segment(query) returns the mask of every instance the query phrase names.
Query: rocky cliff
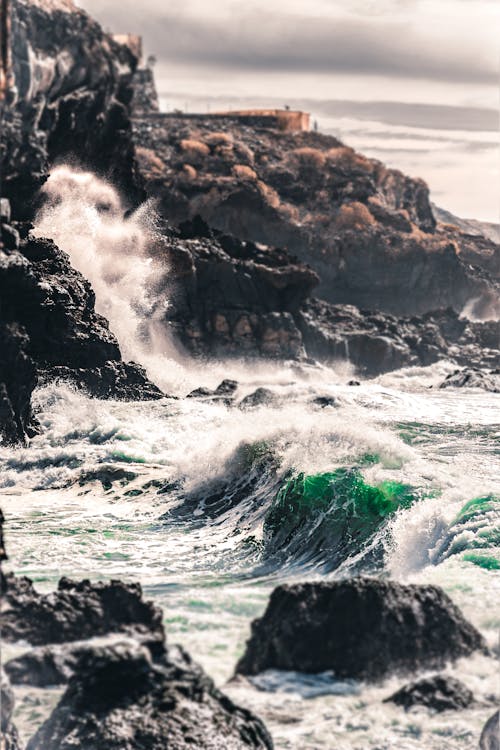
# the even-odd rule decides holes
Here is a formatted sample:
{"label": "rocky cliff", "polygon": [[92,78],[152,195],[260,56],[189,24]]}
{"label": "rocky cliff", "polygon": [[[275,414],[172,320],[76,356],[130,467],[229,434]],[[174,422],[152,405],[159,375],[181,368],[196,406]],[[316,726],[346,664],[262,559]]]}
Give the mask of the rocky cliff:
{"label": "rocky cliff", "polygon": [[149,194],[157,198],[164,216],[177,224],[199,215],[211,226],[244,240],[287,248],[312,266],[322,279],[318,293],[324,300],[403,315],[414,315],[449,306],[460,312],[472,298],[485,299],[484,308],[498,305],[498,246],[486,238],[475,238],[456,227],[436,223],[426,184],[356,153],[333,137],[311,132],[291,134],[221,118],[144,115],[133,120],[139,166]]}
{"label": "rocky cliff", "polygon": [[11,21],[7,44],[10,51],[11,67],[9,74],[10,88],[2,128],[0,151],[3,195],[10,198],[16,219],[27,218],[32,214],[36,190],[45,179],[50,163],[68,158],[115,179],[125,191],[134,191],[134,167],[128,108],[133,92],[130,84],[137,62],[128,47],[118,44],[92,19],[69,0],[35,0],[9,0]]}

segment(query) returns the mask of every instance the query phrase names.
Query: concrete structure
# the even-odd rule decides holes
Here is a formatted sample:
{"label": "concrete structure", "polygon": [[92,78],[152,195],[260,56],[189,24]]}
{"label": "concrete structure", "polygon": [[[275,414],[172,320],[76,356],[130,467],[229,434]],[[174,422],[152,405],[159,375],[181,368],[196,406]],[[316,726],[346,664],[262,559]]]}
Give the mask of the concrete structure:
{"label": "concrete structure", "polygon": [[310,114],[305,112],[282,109],[251,109],[249,110],[238,110],[214,113],[213,117],[228,117],[239,121],[245,124],[256,125],[275,128],[284,132],[306,132],[310,130]]}

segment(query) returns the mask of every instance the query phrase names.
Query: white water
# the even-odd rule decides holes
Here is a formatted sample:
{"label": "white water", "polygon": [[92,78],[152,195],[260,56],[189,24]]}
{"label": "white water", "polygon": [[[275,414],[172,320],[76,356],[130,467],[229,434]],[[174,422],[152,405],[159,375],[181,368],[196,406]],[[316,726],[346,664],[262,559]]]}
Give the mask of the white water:
{"label": "white water", "polygon": [[[262,538],[263,518],[276,493],[270,476],[267,492],[249,490],[248,497],[211,519],[204,515],[203,502],[209,482],[234,479],[248,472],[240,447],[263,442],[279,461],[282,474],[290,469],[311,474],[357,464],[365,454],[376,454],[378,461],[362,469],[365,480],[373,484],[389,479],[405,483],[433,495],[396,514],[379,537],[384,551],[380,570],[401,581],[433,582],[442,586],[493,645],[500,627],[500,575],[466,558],[472,553],[500,560],[500,550],[480,535],[494,532],[500,524],[499,503],[465,527],[463,544],[454,554],[443,555],[456,515],[468,500],[500,492],[500,424],[497,395],[478,392],[428,389],[440,382],[453,366],[446,363],[396,372],[354,388],[345,385],[350,376],[344,365],[338,369],[224,365],[204,370],[184,360],[176,366],[143,331],[165,303],[149,295],[164,271],[149,259],[149,231],[142,211],[124,222],[118,195],[100,181],[62,169],[48,183],[50,203],[37,223],[38,233],[52,235],[94,285],[99,309],[107,314],[124,351],[147,365],[151,362],[178,386],[215,385],[218,379],[235,375],[240,382],[237,401],[264,383],[276,393],[277,405],[249,411],[185,398],[147,403],[98,402],[65,386],[49,386],[37,392],[36,407],[43,430],[28,449],[0,449],[0,484],[12,568],[33,577],[42,588],[53,588],[59,576],[136,578],[163,607],[169,640],[183,643],[221,686],[230,678],[248,635],[250,621],[264,610],[271,589],[278,581],[323,576],[321,566],[265,570],[259,546],[248,542]],[[268,724],[278,748],[350,750],[476,748],[480,729],[500,696],[495,660],[483,656],[461,661],[452,671],[475,692],[479,705],[462,713],[431,716],[425,710],[408,714],[382,701],[403,682],[395,678],[378,687],[333,682],[324,676],[312,682],[295,675],[264,675],[260,687],[241,681],[224,686],[234,699],[254,709]],[[18,711],[24,734],[29,734],[57,695],[23,690]],[[189,517],[163,517],[193,495],[201,500]],[[334,395],[339,407],[318,408],[311,401],[317,395]],[[328,576],[348,575],[354,560],[348,559]],[[110,210],[96,207],[105,200]]]}

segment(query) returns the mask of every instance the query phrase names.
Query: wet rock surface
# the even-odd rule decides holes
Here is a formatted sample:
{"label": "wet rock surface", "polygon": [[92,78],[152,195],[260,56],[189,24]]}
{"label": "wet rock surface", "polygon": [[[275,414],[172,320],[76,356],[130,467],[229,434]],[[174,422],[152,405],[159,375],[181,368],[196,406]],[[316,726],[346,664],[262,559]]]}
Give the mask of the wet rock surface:
{"label": "wet rock surface", "polygon": [[448,375],[444,381],[440,384],[439,388],[475,388],[494,393],[500,393],[500,370],[496,370],[488,372],[483,371],[479,369],[465,368],[461,370],[456,370]]}
{"label": "wet rock surface", "polygon": [[14,694],[5,674],[2,669],[0,672],[0,747],[4,750],[21,750],[21,746],[17,730],[12,722],[12,715],[14,707]]}
{"label": "wet rock surface", "polygon": [[433,586],[404,586],[395,583],[361,578],[342,582],[283,585],[274,590],[263,617],[253,622],[251,637],[236,670],[239,674],[254,675],[267,669],[294,670],[315,673],[332,670],[336,677],[375,681],[393,673],[406,673],[443,666],[446,662],[485,648],[484,640],[441,589]]}
{"label": "wet rock surface", "polygon": [[479,748],[482,750],[500,750],[500,712],[498,710],[488,721],[485,726],[481,735]]}
{"label": "wet rock surface", "polygon": [[23,440],[36,429],[31,415],[30,396],[36,384],[58,379],[72,382],[98,397],[137,400],[161,398],[164,394],[149,381],[144,370],[135,363],[123,363],[117,340],[110,331],[107,321],[95,312],[95,295],[88,281],[70,265],[68,256],[51,241],[32,237],[26,225],[19,225],[21,237],[18,248],[10,251],[0,249],[0,340],[2,344],[0,360],[0,420],[4,437],[9,442]]}
{"label": "wet rock surface", "polygon": [[6,588],[1,605],[3,638],[7,642],[26,641],[34,645],[57,644],[89,638],[114,632],[135,634],[162,645],[164,635],[161,609],[143,599],[141,587],[137,584],[126,584],[118,581],[91,583],[87,581],[76,582],[66,578],[61,579],[56,591],[45,595],[37,592],[29,578],[10,575],[5,576]]}
{"label": "wet rock surface", "polygon": [[128,106],[133,94],[131,82],[137,61],[128,47],[118,44],[86,13],[72,3],[30,2],[23,0],[11,0],[11,37],[7,40],[13,62],[11,95],[5,108],[0,145],[0,161],[2,176],[2,194],[11,200],[15,219],[29,218],[33,215],[37,188],[46,180],[49,164],[67,157],[118,181],[126,192],[134,193],[135,189],[133,152]]}
{"label": "wet rock surface", "polygon": [[460,681],[449,676],[437,675],[433,677],[423,679],[406,685],[383,702],[391,702],[408,710],[414,707],[425,707],[437,712],[466,709],[473,703],[474,699],[473,693]]}
{"label": "wet rock surface", "polygon": [[144,647],[119,644],[113,647],[98,649],[81,660],[79,671],[71,680],[58,706],[28,744],[28,750],[68,750],[75,747],[98,748],[109,750],[135,750],[140,747],[150,750],[182,750],[195,747],[215,750],[224,747],[242,750],[246,748],[272,749],[272,742],[262,722],[247,710],[238,707],[228,698],[215,688],[213,683],[182,649],[174,649],[162,659],[153,664],[149,652]]}

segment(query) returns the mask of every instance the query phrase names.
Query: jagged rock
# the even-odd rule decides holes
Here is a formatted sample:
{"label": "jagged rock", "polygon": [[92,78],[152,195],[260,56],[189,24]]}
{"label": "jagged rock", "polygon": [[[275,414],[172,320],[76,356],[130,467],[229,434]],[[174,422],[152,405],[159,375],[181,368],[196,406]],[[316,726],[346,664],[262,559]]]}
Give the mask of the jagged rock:
{"label": "jagged rock", "polygon": [[129,48],[116,43],[94,20],[72,2],[54,3],[45,0],[34,3],[26,0],[11,0],[9,7],[11,15],[11,35],[4,41],[12,56],[12,89],[5,106],[0,141],[0,155],[3,195],[11,198],[14,218],[32,217],[36,190],[46,178],[49,166],[56,160],[70,158],[115,180],[126,191],[133,193],[136,189],[131,131],[128,109],[133,93],[131,82],[137,61]]}
{"label": "jagged rock", "polygon": [[487,308],[498,309],[498,245],[483,237],[475,238],[457,228],[440,225],[437,232],[427,185],[351,150],[334,137],[314,132],[284,133],[270,128],[252,127],[236,118],[178,116],[153,114],[134,118],[134,136],[138,152],[149,156],[138,160],[148,194],[157,199],[163,216],[177,225],[200,215],[207,224],[239,239],[269,246],[284,247],[312,266],[322,279],[317,295],[334,304],[353,304],[363,309],[379,310],[401,316],[416,315],[451,305],[458,313],[473,299],[488,299]]}
{"label": "jagged rock", "polygon": [[91,583],[87,580],[76,582],[66,578],[61,579],[56,591],[45,595],[38,593],[29,578],[6,575],[6,590],[1,602],[2,636],[6,642],[27,641],[34,645],[58,644],[70,641],[76,641],[115,632],[139,635],[158,645],[161,651],[164,635],[161,610],[151,603],[143,599],[140,584],[126,584],[118,581]]}
{"label": "jagged rock", "polygon": [[496,710],[496,713],[489,719],[484,728],[480,740],[480,750],[500,750],[500,712]]}
{"label": "jagged rock", "polygon": [[196,664],[180,649],[176,655],[167,654],[162,662],[153,664],[147,650],[139,646],[119,645],[96,650],[81,661],[78,672],[71,680],[58,706],[28,744],[28,750],[67,750],[78,747],[112,750],[136,750],[140,747],[150,750],[187,750],[193,748],[244,750],[250,748],[270,750],[273,746],[269,735],[262,722],[245,709],[237,707],[232,701],[216,689],[212,682]]}
{"label": "jagged rock", "polygon": [[244,654],[237,666],[237,673],[253,675],[268,669],[295,670],[314,673],[332,670],[338,679],[350,678],[373,681],[394,673],[410,673],[420,669],[439,668],[449,661],[486,647],[483,639],[442,590],[433,586],[405,586],[392,582],[360,578],[347,581],[285,585],[275,588],[263,617],[252,623],[252,633]]}
{"label": "jagged rock", "polygon": [[21,750],[21,746],[17,730],[11,720],[14,707],[14,695],[6,676],[3,670],[0,670],[0,746],[2,750]]}
{"label": "jagged rock", "polygon": [[6,673],[12,685],[24,685],[42,688],[67,684],[72,677],[78,672],[82,659],[88,662],[95,653],[110,646],[115,647],[118,642],[130,645],[141,643],[154,655],[158,655],[158,641],[148,642],[148,635],[136,641],[121,638],[117,641],[117,634],[83,641],[72,641],[68,643],[34,648],[7,662],[4,667]]}
{"label": "jagged rock", "polygon": [[442,359],[454,360],[460,363],[487,366],[491,362],[497,362],[500,355],[500,324],[495,322],[473,323],[461,317],[451,309],[435,311],[419,318],[397,318],[386,313],[362,311],[351,305],[334,305],[314,298],[305,302],[296,318],[308,356],[321,360],[330,360],[342,359],[350,361],[361,374],[372,376],[403,367],[429,365]]}
{"label": "jagged rock", "polygon": [[259,355],[271,358],[295,358],[303,356],[302,336],[293,317],[318,281],[315,273],[282,250],[259,247],[209,229],[200,219],[181,227],[181,236],[166,238],[164,250],[172,270],[168,283],[176,282],[168,323],[189,350],[196,354],[212,354],[218,356],[232,356]]}
{"label": "jagged rock", "polygon": [[[25,330],[18,324],[0,322],[0,436],[5,443],[10,444],[25,442],[28,437],[34,434],[35,424],[31,410],[31,395],[37,383],[35,362],[28,352],[29,346],[29,338]],[[0,286],[2,277],[2,269],[0,265]],[[0,316],[1,314],[1,297],[0,299]]]}
{"label": "jagged rock", "polygon": [[473,693],[460,681],[449,676],[437,675],[433,677],[423,679],[406,685],[388,698],[383,702],[391,702],[403,707],[407,710],[416,706],[422,706],[433,710],[437,712],[466,709],[473,703],[474,699]]}
{"label": "jagged rock", "polygon": [[10,253],[0,251],[0,339],[2,343],[0,363],[0,401],[2,430],[9,440],[22,439],[31,430],[30,396],[37,382],[36,370],[40,381],[59,379],[68,380],[88,390],[90,394],[98,397],[140,400],[157,399],[163,396],[160,390],[149,381],[144,370],[135,363],[123,363],[117,341],[104,318],[95,312],[95,295],[88,281],[70,265],[68,256],[50,240],[33,238],[29,234],[21,243],[19,249]]}
{"label": "jagged rock", "polygon": [[448,375],[438,388],[444,389],[452,387],[457,388],[477,388],[494,393],[500,393],[500,370],[488,372],[484,372],[478,369],[467,368],[460,370],[458,369]]}

